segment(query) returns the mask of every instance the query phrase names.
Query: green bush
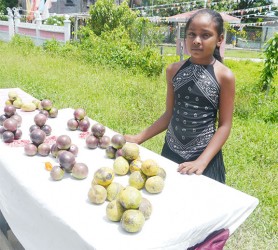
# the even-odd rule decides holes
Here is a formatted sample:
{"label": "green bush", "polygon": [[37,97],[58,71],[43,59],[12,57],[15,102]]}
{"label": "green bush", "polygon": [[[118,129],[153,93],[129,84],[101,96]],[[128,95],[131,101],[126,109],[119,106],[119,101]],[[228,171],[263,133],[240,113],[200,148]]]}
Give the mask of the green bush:
{"label": "green bush", "polygon": [[164,65],[163,59],[157,50],[153,47],[146,45],[143,47],[130,39],[129,35],[124,26],[119,26],[113,30],[104,32],[99,36],[94,33],[87,28],[89,27],[84,27],[81,32],[81,41],[80,46],[82,57],[88,62],[97,63],[101,63],[107,65],[112,65],[116,67],[120,66],[131,70],[135,72],[144,72],[147,76],[158,75],[162,72]]}
{"label": "green bush", "polygon": [[267,95],[271,87],[271,83],[272,83],[274,78],[277,74],[278,66],[278,33],[277,33],[270,39],[269,39],[265,46],[266,46],[266,48],[264,52],[266,56],[266,61],[265,61],[263,70],[260,77],[260,85],[263,91],[267,91]]}
{"label": "green bush", "polygon": [[120,26],[124,26],[128,30],[131,28],[137,17],[136,13],[131,10],[128,5],[126,1],[125,1],[119,5],[116,5],[114,0],[98,0],[94,5],[94,7],[90,9],[89,13],[91,17],[88,22],[90,29],[98,36],[102,34],[102,32],[111,31]]}
{"label": "green bush", "polygon": [[3,21],[8,21],[8,16],[6,15],[4,15],[4,13],[0,11],[0,20]]}
{"label": "green bush", "polygon": [[65,17],[63,16],[59,16],[53,15],[55,16],[51,16],[44,21],[44,24],[49,25],[63,26],[64,24]]}

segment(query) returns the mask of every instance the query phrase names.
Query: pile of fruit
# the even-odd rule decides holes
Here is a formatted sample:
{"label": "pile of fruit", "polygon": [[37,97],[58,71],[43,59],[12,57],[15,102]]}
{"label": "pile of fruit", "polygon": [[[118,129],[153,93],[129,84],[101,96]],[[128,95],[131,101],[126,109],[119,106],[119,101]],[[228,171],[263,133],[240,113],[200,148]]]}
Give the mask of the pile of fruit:
{"label": "pile of fruit", "polygon": [[58,110],[55,106],[54,108],[52,101],[48,99],[44,99],[40,101],[36,100],[31,101],[36,105],[36,108],[40,110],[40,114],[41,113],[48,117],[52,118],[56,118],[58,114]]}
{"label": "pile of fruit", "polygon": [[8,98],[5,102],[6,105],[11,105],[18,109],[20,109],[23,103],[22,99],[18,94],[16,91],[12,90],[8,92]]}
{"label": "pile of fruit", "polygon": [[18,114],[16,112],[16,108],[12,105],[6,105],[4,108],[4,112],[5,113],[0,116],[0,137],[2,138],[5,143],[10,143],[21,138],[22,134],[22,132],[20,128],[22,121],[22,117]]}
{"label": "pile of fruit", "polygon": [[85,141],[86,145],[89,149],[94,149],[98,148],[105,149],[110,145],[110,137],[106,135],[105,134],[106,129],[105,126],[99,123],[95,123],[91,128],[91,133],[87,136]]}
{"label": "pile of fruit", "polygon": [[[146,220],[150,218],[152,211],[152,204],[148,199],[142,196],[141,189],[145,188],[146,191],[152,194],[156,194],[162,192],[164,185],[164,180],[166,177],[166,171],[158,165],[154,160],[150,159],[142,161],[139,155],[139,146],[134,143],[126,143],[121,147],[121,156],[116,156],[112,167],[100,167],[94,174],[93,179],[88,194],[89,201],[94,204],[102,204],[106,201],[108,202],[106,209],[106,215],[109,220],[120,223],[122,227],[125,231],[133,233],[141,230]],[[122,184],[114,181],[116,175],[121,176],[126,175],[129,174],[128,185],[124,187]]]}
{"label": "pile of fruit", "polygon": [[61,180],[64,176],[65,172],[70,173],[74,178],[79,179],[85,179],[88,175],[88,167],[86,164],[82,163],[76,162],[76,158],[78,154],[78,146],[75,144],[73,144],[71,138],[67,135],[61,135],[57,137],[56,143],[52,144],[50,151],[52,156],[56,158],[59,164],[60,165],[56,165],[51,169],[50,176],[51,176],[53,180]]}
{"label": "pile of fruit", "polygon": [[84,132],[88,130],[90,126],[90,122],[87,116],[86,115],[86,111],[82,108],[78,108],[76,109],[75,109],[73,114],[73,118],[70,118],[67,122],[67,126],[69,130],[73,131],[77,130],[84,131]]}
{"label": "pile of fruit", "polygon": [[[141,190],[144,190],[150,194],[157,194],[163,191],[166,174],[165,170],[153,159],[141,160],[139,146],[134,143],[127,143],[124,136],[120,134],[116,134],[111,137],[105,135],[106,129],[102,124],[96,123],[90,128],[90,122],[86,115],[86,111],[82,108],[74,109],[73,118],[68,119],[67,128],[72,131],[79,130],[85,132],[91,129],[89,134],[85,139],[87,148],[92,149],[100,148],[105,150],[106,157],[114,160],[111,167],[102,167],[95,171],[88,193],[88,198],[91,203],[96,204],[102,204],[107,202],[106,209],[106,215],[109,220],[115,222],[119,222],[124,230],[131,233],[138,232],[142,229],[146,220],[149,219],[152,213],[152,204],[147,198],[143,197]],[[61,135],[57,137],[55,143],[51,144],[45,142],[46,137],[51,134],[52,130],[50,126],[46,124],[48,117],[56,117],[59,111],[54,108],[51,101],[47,99],[40,101],[34,100],[30,103],[19,105],[20,99],[16,93],[10,93],[9,102],[10,104],[5,107],[4,114],[0,116],[0,134],[5,142],[9,142],[17,138],[20,138],[22,133],[18,127],[21,125],[22,119],[16,112],[16,108],[23,107],[24,111],[31,111],[38,108],[40,112],[34,116],[34,124],[29,127],[31,143],[24,146],[25,155],[32,156],[38,154],[42,156],[52,155],[58,162],[53,166],[48,162],[45,167],[50,173],[51,178],[56,181],[63,179],[65,173],[70,173],[75,179],[84,179],[88,177],[89,170],[87,164],[75,162],[78,152],[78,146],[72,143],[71,138],[67,135]],[[115,176],[125,176],[128,175],[128,184],[125,186],[115,181]]]}

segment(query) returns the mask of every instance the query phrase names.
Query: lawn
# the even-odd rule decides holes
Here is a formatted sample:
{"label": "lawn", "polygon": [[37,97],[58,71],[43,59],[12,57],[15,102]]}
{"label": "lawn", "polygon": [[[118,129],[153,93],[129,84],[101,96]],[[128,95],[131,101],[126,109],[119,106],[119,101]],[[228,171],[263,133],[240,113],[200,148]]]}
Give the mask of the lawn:
{"label": "lawn", "polygon": [[[144,128],[157,118],[164,111],[166,87],[164,70],[160,76],[150,78],[140,74],[132,74],[128,71],[119,68],[111,70],[109,66],[98,66],[75,60],[47,54],[36,49],[24,49],[12,48],[9,44],[0,42],[0,51],[2,60],[0,60],[0,88],[7,88],[18,87],[39,99],[47,98],[53,101],[57,108],[70,108],[84,107],[91,118],[121,133],[135,133]],[[277,125],[278,97],[278,78],[274,78],[272,95],[266,96],[258,90],[257,85],[263,63],[256,63],[249,60],[239,62],[231,60],[225,60],[225,64],[231,68],[236,77],[236,99],[233,128],[229,140],[223,148],[227,174],[227,185],[258,198],[260,202],[258,206],[252,214],[229,239],[225,249],[238,249],[247,250],[252,249],[273,250],[277,249],[277,226],[278,216],[277,201],[278,194],[277,190],[278,182],[277,170],[278,164],[278,132]],[[164,137],[163,133],[142,144],[156,153],[160,153]],[[167,62],[177,60],[177,56],[167,56]]]}

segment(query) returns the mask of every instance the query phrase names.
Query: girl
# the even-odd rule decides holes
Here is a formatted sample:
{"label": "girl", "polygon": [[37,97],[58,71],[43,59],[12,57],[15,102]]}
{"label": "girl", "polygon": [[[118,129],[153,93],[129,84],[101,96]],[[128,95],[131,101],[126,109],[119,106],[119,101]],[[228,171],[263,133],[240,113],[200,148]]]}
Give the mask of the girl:
{"label": "girl", "polygon": [[[225,171],[221,148],[227,140],[231,130],[235,91],[235,79],[233,74],[230,69],[223,65],[219,49],[224,37],[223,19],[219,13],[209,9],[203,9],[196,12],[188,21],[186,25],[186,47],[191,56],[188,60],[175,63],[168,66],[166,72],[167,87],[166,110],[157,121],[137,135],[124,135],[127,141],[140,144],[167,129],[164,145],[162,151],[162,155],[179,164],[177,170],[180,174],[203,174],[220,182],[225,183]],[[218,127],[216,130],[216,123],[218,117]]]}

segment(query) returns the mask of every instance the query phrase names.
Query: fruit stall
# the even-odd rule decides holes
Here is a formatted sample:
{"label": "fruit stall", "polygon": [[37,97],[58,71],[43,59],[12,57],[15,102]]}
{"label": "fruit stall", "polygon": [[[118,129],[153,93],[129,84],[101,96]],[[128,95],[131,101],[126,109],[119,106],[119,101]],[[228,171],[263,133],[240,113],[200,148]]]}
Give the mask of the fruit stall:
{"label": "fruit stall", "polygon": [[217,182],[204,176],[192,175],[182,175],[177,172],[177,164],[139,145],[126,142],[123,136],[94,120],[86,115],[86,107],[57,109],[51,100],[38,100],[20,89],[0,89],[0,210],[16,236],[26,250],[97,249],[105,250],[116,249],[120,250],[171,249],[187,249],[205,240],[208,235],[220,230],[226,230],[230,235],[242,224],[258,205],[258,200],[254,197]]}

